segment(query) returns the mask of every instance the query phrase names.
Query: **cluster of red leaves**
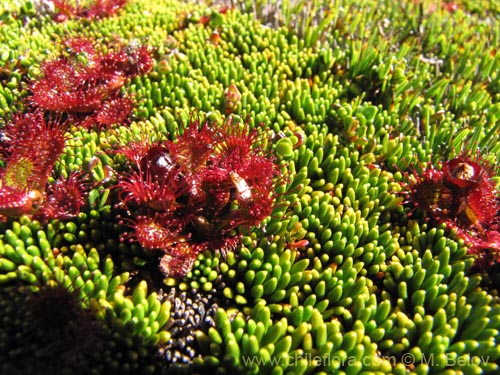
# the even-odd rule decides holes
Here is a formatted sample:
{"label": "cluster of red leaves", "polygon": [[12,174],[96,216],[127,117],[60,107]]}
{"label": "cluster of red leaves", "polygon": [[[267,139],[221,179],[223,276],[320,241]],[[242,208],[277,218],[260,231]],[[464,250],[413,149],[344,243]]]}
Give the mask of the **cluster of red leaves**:
{"label": "cluster of red leaves", "polygon": [[222,124],[209,123],[193,112],[190,122],[176,140],[153,144],[147,141],[132,143],[118,150],[130,163],[131,170],[120,176],[116,187],[123,207],[131,219],[126,220],[133,230],[125,236],[132,241],[136,241],[146,250],[159,253],[162,274],[174,277],[182,277],[190,270],[197,255],[206,250],[225,252],[236,247],[240,238],[237,228],[256,226],[272,212],[276,199],[275,189],[279,170],[272,157],[259,146],[259,134],[257,130],[249,130],[247,123],[236,122],[229,118]]}
{"label": "cluster of red leaves", "polygon": [[41,78],[31,81],[29,88],[32,94],[29,99],[31,104],[46,111],[65,114],[70,122],[88,128],[95,126],[100,128],[127,121],[133,107],[133,100],[120,92],[127,79],[146,73],[152,69],[153,60],[147,47],[132,44],[125,46],[117,46],[104,54],[93,41],[81,38],[72,38],[65,41],[63,54],[54,60],[45,62],[41,66]]}
{"label": "cluster of red leaves", "polygon": [[23,115],[17,115],[2,131],[2,140],[0,147],[5,166],[0,172],[0,218],[15,217],[27,214],[42,220],[55,219],[65,219],[76,216],[80,211],[87,190],[79,174],[72,174],[67,178],[60,178],[50,183],[48,182],[55,162],[64,150],[66,126],[56,119],[50,119],[46,120],[41,112],[29,112]]}
{"label": "cluster of red leaves", "polygon": [[425,6],[425,10],[430,13],[432,13],[436,12],[439,8],[449,13],[453,13],[457,11],[460,7],[458,3],[450,0],[427,2],[419,0],[414,0],[415,4],[420,6],[421,8],[421,13],[424,9],[424,5]]}
{"label": "cluster of red leaves", "polygon": [[479,159],[473,160],[469,157],[463,155],[446,162],[441,169],[436,169],[432,166],[423,170],[422,174],[418,174],[416,170],[413,171],[413,182],[407,183],[405,194],[407,203],[412,204],[414,208],[424,211],[429,219],[437,223],[445,223],[450,228],[456,229],[459,234],[469,245],[469,252],[478,256],[478,263],[481,267],[490,266],[500,261],[500,198],[493,182],[491,168]]}
{"label": "cluster of red leaves", "polygon": [[127,79],[146,73],[152,68],[153,62],[147,47],[134,45],[116,46],[104,53],[92,41],[81,38],[72,38],[64,42],[64,53],[57,59],[42,64],[40,79],[31,81],[29,87],[31,94],[26,114],[15,115],[10,123],[2,130],[0,148],[4,166],[0,171],[0,218],[15,217],[25,214],[31,215],[40,220],[59,219],[68,219],[78,214],[87,194],[88,188],[79,173],[72,174],[67,178],[59,178],[51,182],[50,177],[55,163],[64,150],[68,124],[78,124],[88,128],[95,126],[99,128],[126,121],[132,110],[133,103],[132,99],[123,95],[120,91]]}
{"label": "cluster of red leaves", "polygon": [[115,14],[126,5],[127,0],[96,0],[86,5],[81,5],[79,1],[74,2],[74,3],[67,0],[53,0],[54,7],[57,9],[53,17],[56,22],[63,22],[69,19],[75,18],[96,19],[100,19],[111,16]]}

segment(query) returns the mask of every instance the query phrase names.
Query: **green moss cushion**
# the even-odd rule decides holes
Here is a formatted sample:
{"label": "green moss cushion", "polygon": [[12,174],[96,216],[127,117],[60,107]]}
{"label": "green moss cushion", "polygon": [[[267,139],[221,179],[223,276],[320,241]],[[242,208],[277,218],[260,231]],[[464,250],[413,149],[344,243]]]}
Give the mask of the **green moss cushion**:
{"label": "green moss cushion", "polygon": [[[2,167],[0,193],[0,374],[202,374],[498,374],[500,361],[500,315],[497,236],[500,224],[497,166],[500,156],[500,57],[498,53],[500,8],[494,2],[440,1],[245,2],[240,5],[141,0],[74,3],[12,0],[0,5],[0,98]],[[142,165],[119,152],[133,145],[178,145],[195,112],[211,123],[235,126],[228,134],[244,138],[241,123],[258,135],[251,145],[273,160],[273,183],[252,185],[264,172],[228,174],[217,187],[202,181],[175,201],[176,211],[147,204],[136,210],[127,205],[116,181]],[[65,56],[76,70],[102,63],[110,75],[86,80],[81,90],[98,87],[95,107],[42,109],[42,116],[64,122],[64,149],[35,190],[30,174],[38,164],[20,170],[12,160],[16,145],[11,124],[19,115],[33,111],[33,84],[44,77],[44,63]],[[422,200],[407,192],[427,167],[441,170],[447,161],[467,156],[481,164],[488,187],[486,204],[464,191],[454,194],[453,207],[440,216],[446,197],[442,190]],[[144,249],[131,233],[131,224],[142,216],[149,215],[178,236],[164,247],[183,249],[217,226],[232,245],[218,248],[215,241],[192,256],[185,272],[165,274],[157,267],[164,252],[175,259],[185,253],[170,253],[164,248]],[[63,198],[52,189],[72,176],[82,176],[81,206],[65,215],[39,214],[39,198],[18,187],[26,182],[32,192]],[[258,190],[262,197],[273,202],[272,212],[251,226],[227,225],[231,211],[249,207]],[[67,40],[83,37],[94,41],[109,60],[94,60],[90,51],[67,48]],[[220,137],[209,152],[236,157],[226,149],[243,149],[241,142]],[[191,201],[202,192],[222,207],[219,211]],[[111,96],[131,111],[125,120],[111,109]],[[30,200],[12,208],[14,191]],[[143,64],[149,57],[134,58],[138,50],[150,53],[151,65]],[[81,117],[96,115],[100,122],[81,122]],[[489,215],[481,215],[476,207],[491,208]],[[438,205],[423,210],[415,202]],[[471,238],[483,241],[472,251]],[[212,171],[214,158],[202,167]],[[191,171],[182,170],[177,178],[185,178]],[[194,213],[184,208],[204,206]],[[35,148],[26,142],[18,147]],[[228,169],[223,159],[218,166]],[[51,160],[33,156],[31,160]]]}

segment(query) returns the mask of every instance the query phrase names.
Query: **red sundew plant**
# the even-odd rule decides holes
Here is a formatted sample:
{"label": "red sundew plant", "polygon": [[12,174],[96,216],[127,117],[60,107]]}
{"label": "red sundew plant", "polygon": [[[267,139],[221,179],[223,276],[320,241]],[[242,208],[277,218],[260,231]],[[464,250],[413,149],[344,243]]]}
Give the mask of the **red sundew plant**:
{"label": "red sundew plant", "polygon": [[500,231],[490,230],[480,236],[471,239],[471,252],[477,256],[477,260],[478,266],[482,269],[493,266],[497,263],[500,263]]}
{"label": "red sundew plant", "polygon": [[275,188],[279,180],[279,169],[272,156],[260,146],[260,134],[257,129],[250,130],[248,124],[237,121],[230,117],[221,125],[203,120],[197,113],[191,113],[190,122],[176,140],[150,144],[144,141],[132,143],[116,151],[127,157],[131,170],[120,175],[116,186],[121,202],[118,206],[125,210],[128,217],[121,221],[131,226],[131,231],[122,238],[136,241],[146,250],[161,255],[160,271],[169,277],[182,277],[190,270],[197,255],[206,250],[225,252],[235,248],[239,242],[240,236],[237,229],[256,226],[272,213],[276,200]]}
{"label": "red sundew plant", "polygon": [[438,221],[443,220],[447,217],[451,203],[451,192],[443,183],[443,172],[431,166],[425,169],[420,176],[414,167],[411,174],[414,179],[412,183],[407,184],[407,189],[404,193],[406,197],[405,203],[411,203],[415,209],[421,209],[428,217]]}
{"label": "red sundew plant", "polygon": [[133,108],[133,100],[120,92],[127,79],[146,73],[152,68],[153,62],[147,47],[131,44],[127,46],[119,46],[107,53],[102,53],[96,43],[90,40],[81,38],[72,38],[64,42],[65,51],[55,60],[45,62],[41,66],[41,77],[31,82],[29,86],[31,93],[29,100],[31,104],[46,111],[65,114],[70,122],[89,128],[93,126],[102,127],[107,127],[113,124],[126,122]]}
{"label": "red sundew plant", "polygon": [[56,119],[46,120],[40,112],[29,112],[28,113],[15,115],[12,122],[8,123],[2,132],[3,140],[1,147],[4,160],[7,164],[2,173],[2,178],[4,185],[16,188],[26,188],[30,190],[43,190],[56,160],[63,151],[65,143],[65,125]]}
{"label": "red sundew plant", "polygon": [[41,112],[29,112],[22,115],[15,116],[12,122],[7,125],[3,132],[3,141],[0,147],[5,167],[0,171],[0,218],[17,217],[25,214],[37,216],[44,219],[58,218],[63,219],[75,216],[79,213],[86,189],[78,175],[72,175],[66,180],[60,179],[51,184],[48,183],[55,162],[64,151],[66,126],[56,119],[46,120]]}
{"label": "red sundew plant", "polygon": [[67,178],[57,178],[54,182],[47,185],[46,194],[46,199],[40,205],[34,214],[35,218],[45,221],[55,218],[62,220],[70,219],[77,216],[80,212],[81,208],[85,203],[86,196],[90,187],[85,182],[84,175],[75,172],[70,174]]}
{"label": "red sundew plant", "polygon": [[74,18],[100,19],[114,15],[127,4],[127,0],[96,0],[83,6],[77,1],[73,3],[67,0],[52,0],[53,3],[56,10],[53,16],[54,20],[58,22],[63,22],[69,19]]}
{"label": "red sundew plant", "polygon": [[432,166],[425,168],[420,175],[414,168],[411,179],[407,173],[406,177],[409,181],[406,185],[404,193],[406,197],[405,203],[411,204],[415,210],[421,210],[426,214],[426,219],[438,223],[445,223],[449,228],[456,229],[458,233],[469,245],[469,253],[477,255],[479,266],[491,265],[494,260],[498,261],[500,257],[500,198],[492,178],[492,168],[478,157],[474,160],[464,154],[444,163],[441,169],[436,169]]}

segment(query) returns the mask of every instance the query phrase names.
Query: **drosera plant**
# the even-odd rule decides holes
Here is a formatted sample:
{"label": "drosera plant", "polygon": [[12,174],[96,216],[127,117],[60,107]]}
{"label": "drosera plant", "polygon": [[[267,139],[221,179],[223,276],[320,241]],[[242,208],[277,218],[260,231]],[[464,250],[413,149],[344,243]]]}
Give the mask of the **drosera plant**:
{"label": "drosera plant", "polygon": [[108,47],[88,38],[74,38],[63,40],[61,53],[57,58],[45,62],[40,66],[41,73],[40,77],[31,81],[28,86],[31,94],[27,99],[30,105],[48,111],[67,116],[69,122],[89,128],[93,127],[102,128],[118,123],[126,123],[131,113],[134,105],[134,100],[129,96],[121,92],[126,80],[150,71],[153,65],[153,61],[148,46],[132,43],[122,45],[118,43]]}
{"label": "drosera plant", "polygon": [[83,175],[79,173],[72,173],[67,178],[61,177],[55,179],[51,178],[53,168],[55,163],[64,150],[66,138],[67,125],[58,118],[47,118],[39,111],[15,115],[13,119],[2,131],[3,140],[1,146],[1,152],[4,165],[0,173],[0,215],[4,220],[8,217],[18,217],[25,214],[32,215],[40,219],[66,219],[77,216],[83,204],[87,190]]}
{"label": "drosera plant", "polygon": [[235,117],[227,117],[223,123],[210,122],[198,112],[191,112],[189,124],[184,125],[175,140],[152,143],[148,141],[134,142],[115,151],[125,156],[130,167],[129,171],[119,174],[116,189],[121,202],[117,205],[124,210],[120,220],[130,226],[131,231],[124,236],[124,240],[136,241],[147,251],[157,255],[161,258],[159,266],[162,273],[170,277],[182,277],[190,270],[197,255],[206,250],[225,252],[234,249],[241,239],[237,229],[255,227],[271,214],[277,200],[275,188],[279,181],[280,170],[272,155],[262,147],[261,139],[262,135],[257,128],[250,129],[248,121],[244,122]]}
{"label": "drosera plant", "polygon": [[127,4],[127,0],[97,0],[81,2],[77,1],[61,0],[37,0],[35,3],[35,8],[38,12],[47,13],[57,22],[64,22],[70,19],[81,18],[92,20],[99,19],[112,16],[116,14]]}
{"label": "drosera plant", "polygon": [[410,215],[417,210],[421,210],[425,215],[426,220],[431,221],[435,224],[445,224],[448,228],[456,231],[459,237],[469,244],[469,252],[477,257],[479,267],[492,266],[500,260],[500,197],[493,180],[494,174],[493,168],[478,153],[475,157],[471,157],[466,154],[462,154],[457,157],[444,162],[439,169],[431,165],[427,167],[420,166],[423,172],[419,173],[413,168],[413,178],[406,174],[407,183],[402,193],[406,196],[406,202],[414,208]]}

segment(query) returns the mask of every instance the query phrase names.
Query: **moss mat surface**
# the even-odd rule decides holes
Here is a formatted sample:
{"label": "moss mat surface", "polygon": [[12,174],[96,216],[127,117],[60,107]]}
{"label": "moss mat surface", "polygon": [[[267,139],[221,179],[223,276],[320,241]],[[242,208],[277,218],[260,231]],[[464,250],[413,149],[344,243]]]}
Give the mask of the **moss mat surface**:
{"label": "moss mat surface", "polygon": [[499,296],[500,208],[498,166],[500,155],[500,3],[496,1],[274,1],[206,3],[150,0],[44,1],[7,0],[0,5],[0,345],[0,374],[375,374],[500,374],[500,305]]}

